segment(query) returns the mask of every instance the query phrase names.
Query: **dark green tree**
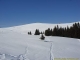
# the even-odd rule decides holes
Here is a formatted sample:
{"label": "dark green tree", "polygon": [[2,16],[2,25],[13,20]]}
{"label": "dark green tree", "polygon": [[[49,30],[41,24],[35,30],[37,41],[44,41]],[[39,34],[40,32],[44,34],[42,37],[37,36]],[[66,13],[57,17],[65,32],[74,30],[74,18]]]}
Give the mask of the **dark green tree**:
{"label": "dark green tree", "polygon": [[36,28],[34,36],[35,35],[40,35],[39,29],[37,29]]}
{"label": "dark green tree", "polygon": [[40,38],[42,40],[46,39],[45,38],[43,34],[42,34]]}
{"label": "dark green tree", "polygon": [[45,35],[47,36],[51,36],[52,34],[52,32],[49,27],[46,31],[45,29]]}
{"label": "dark green tree", "polygon": [[32,35],[31,31],[27,33],[29,34],[27,35]]}
{"label": "dark green tree", "polygon": [[30,30],[29,34],[32,35],[32,34]]}

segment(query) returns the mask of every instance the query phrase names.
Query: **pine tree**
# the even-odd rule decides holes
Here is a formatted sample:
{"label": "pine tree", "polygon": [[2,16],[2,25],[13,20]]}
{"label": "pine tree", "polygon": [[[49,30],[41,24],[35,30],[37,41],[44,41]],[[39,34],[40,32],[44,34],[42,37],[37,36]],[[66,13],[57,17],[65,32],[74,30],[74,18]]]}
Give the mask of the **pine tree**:
{"label": "pine tree", "polygon": [[28,36],[30,33],[31,32],[28,32]]}
{"label": "pine tree", "polygon": [[57,30],[56,26],[55,26],[52,32],[52,36],[57,36],[57,35],[56,32],[57,34]]}
{"label": "pine tree", "polygon": [[32,34],[30,30],[29,34],[32,35]]}
{"label": "pine tree", "polygon": [[27,33],[29,34],[27,35],[32,35],[31,31]]}
{"label": "pine tree", "polygon": [[41,31],[40,34],[43,34]]}
{"label": "pine tree", "polygon": [[45,35],[47,36],[51,36],[52,34],[52,29],[48,28],[49,29],[45,30]]}
{"label": "pine tree", "polygon": [[42,34],[40,38],[42,40],[46,39],[45,38],[43,34]]}
{"label": "pine tree", "polygon": [[40,35],[39,29],[36,29],[34,36],[35,35]]}

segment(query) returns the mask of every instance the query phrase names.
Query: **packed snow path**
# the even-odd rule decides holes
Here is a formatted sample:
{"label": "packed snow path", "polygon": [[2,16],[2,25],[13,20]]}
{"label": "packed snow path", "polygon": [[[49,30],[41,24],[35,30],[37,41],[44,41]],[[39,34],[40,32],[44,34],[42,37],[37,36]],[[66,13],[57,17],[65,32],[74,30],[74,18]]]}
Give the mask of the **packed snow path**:
{"label": "packed snow path", "polygon": [[54,60],[54,56],[52,50],[53,52],[53,41],[51,41],[47,36],[47,39],[43,41],[46,42],[51,42],[50,45],[51,43],[50,50],[50,60]]}

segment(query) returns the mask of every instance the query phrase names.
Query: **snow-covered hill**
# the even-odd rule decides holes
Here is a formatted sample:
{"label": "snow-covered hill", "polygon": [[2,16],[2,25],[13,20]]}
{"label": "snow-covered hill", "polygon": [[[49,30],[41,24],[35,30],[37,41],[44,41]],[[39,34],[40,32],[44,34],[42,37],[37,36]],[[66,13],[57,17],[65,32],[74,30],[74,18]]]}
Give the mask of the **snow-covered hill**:
{"label": "snow-covered hill", "polygon": [[[38,29],[41,31],[45,31],[46,29],[51,28],[53,29],[55,26],[59,25],[59,27],[65,27],[69,26],[69,27],[73,25],[73,23],[67,23],[59,24],[55,24],[43,23],[30,23],[32,24],[28,24],[16,26],[4,28],[0,28],[0,31],[4,31],[2,30],[7,31],[5,30],[10,31],[12,31],[21,33],[25,33],[25,34],[30,31],[31,31],[33,34],[35,30]],[[74,21],[74,23],[75,23],[75,22]]]}
{"label": "snow-covered hill", "polygon": [[17,33],[13,32],[4,32],[0,33],[0,54],[7,54],[15,56],[18,56],[22,54],[25,54],[26,49],[27,51],[27,57],[31,60],[49,60],[50,58],[50,47],[52,42],[52,53],[54,58],[80,58],[80,50],[79,52],[80,48],[80,41],[76,39],[73,39],[61,37],[46,37],[46,39],[44,39],[48,42],[43,41],[39,39],[40,37],[41,36],[37,36],[31,35],[31,36],[24,34]]}
{"label": "snow-covered hill", "polygon": [[[18,26],[11,27],[5,28],[0,28],[0,60],[17,60],[25,58],[25,60],[50,60],[50,57],[55,58],[80,58],[80,39],[76,39],[68,38],[53,36],[55,37],[47,37],[46,35],[45,41],[38,39],[41,37],[39,36],[35,36],[33,35],[21,34],[26,32],[28,31],[32,31],[34,34],[34,30],[37,28],[43,31],[48,28],[52,28],[56,25],[58,25],[56,24],[50,24],[36,23],[32,23],[34,24],[29,24]],[[65,27],[68,25],[69,26],[70,26],[74,23],[68,23],[64,24],[58,24],[60,26]],[[51,53],[51,57],[50,55]]]}

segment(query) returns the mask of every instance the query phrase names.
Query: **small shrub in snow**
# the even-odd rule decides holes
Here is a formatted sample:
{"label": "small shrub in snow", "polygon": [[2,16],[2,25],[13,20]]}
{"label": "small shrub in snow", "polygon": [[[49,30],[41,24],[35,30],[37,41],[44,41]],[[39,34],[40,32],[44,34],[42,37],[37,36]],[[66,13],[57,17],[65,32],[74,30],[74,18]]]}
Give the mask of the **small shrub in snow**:
{"label": "small shrub in snow", "polygon": [[45,38],[43,34],[42,34],[40,38],[42,40],[46,39]]}
{"label": "small shrub in snow", "polygon": [[32,35],[31,31],[27,33],[29,34],[27,35]]}

